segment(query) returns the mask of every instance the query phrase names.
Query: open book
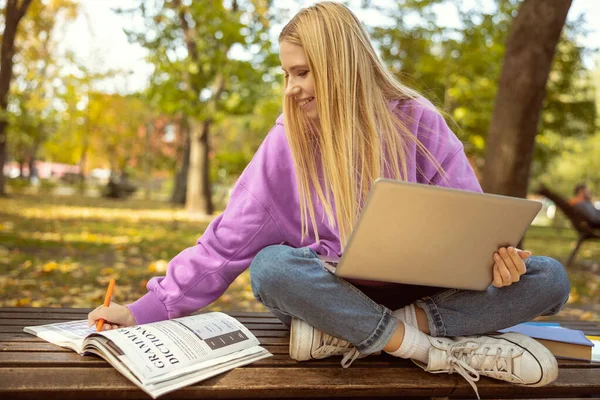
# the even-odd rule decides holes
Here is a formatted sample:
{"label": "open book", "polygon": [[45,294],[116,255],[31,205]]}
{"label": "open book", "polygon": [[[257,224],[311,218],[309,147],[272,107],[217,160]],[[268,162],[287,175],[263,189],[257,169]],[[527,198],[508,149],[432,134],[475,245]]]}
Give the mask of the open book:
{"label": "open book", "polygon": [[218,311],[170,320],[100,332],[96,333],[94,327],[89,328],[87,320],[76,321],[29,327],[25,327],[24,331],[57,345],[69,348],[80,354],[94,354],[103,358],[140,388],[154,398],[177,389],[272,355],[265,349],[259,346],[259,341],[247,328],[234,318]]}

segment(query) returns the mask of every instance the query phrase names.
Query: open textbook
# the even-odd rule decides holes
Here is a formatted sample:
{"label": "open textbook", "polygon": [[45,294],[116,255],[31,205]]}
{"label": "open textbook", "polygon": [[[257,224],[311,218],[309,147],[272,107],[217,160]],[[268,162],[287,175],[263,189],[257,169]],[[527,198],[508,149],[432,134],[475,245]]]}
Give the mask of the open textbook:
{"label": "open textbook", "polygon": [[177,389],[272,355],[265,349],[259,346],[259,341],[247,328],[234,318],[218,311],[170,320],[100,332],[95,332],[95,327],[88,327],[87,320],[76,321],[29,327],[25,327],[24,331],[57,345],[69,348],[82,355],[94,354],[103,358],[140,388],[154,398]]}

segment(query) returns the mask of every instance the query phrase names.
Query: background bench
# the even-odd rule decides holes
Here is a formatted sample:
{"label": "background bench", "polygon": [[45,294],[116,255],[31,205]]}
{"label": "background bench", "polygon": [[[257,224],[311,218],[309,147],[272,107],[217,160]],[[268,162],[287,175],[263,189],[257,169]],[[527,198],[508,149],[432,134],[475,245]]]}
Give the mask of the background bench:
{"label": "background bench", "polygon": [[565,267],[569,267],[573,261],[582,243],[587,240],[600,240],[600,230],[592,228],[586,218],[569,204],[568,201],[546,187],[542,186],[538,191],[539,194],[551,200],[565,215],[567,217],[578,234],[578,238],[576,244],[565,263],[563,264]]}
{"label": "background bench", "polygon": [[[230,314],[245,324],[274,356],[165,395],[160,399],[191,398],[255,398],[364,398],[403,397],[420,398],[429,397],[476,398],[473,389],[458,375],[434,375],[425,372],[408,361],[385,355],[356,360],[349,369],[341,369],[339,357],[301,363],[291,360],[288,355],[289,331],[270,313],[234,312]],[[103,360],[93,356],[84,357],[46,342],[22,331],[24,326],[38,325],[86,318],[89,309],[27,308],[0,308],[0,399],[22,398],[93,399],[146,399],[150,398]],[[481,398],[586,398],[600,396],[600,364],[560,360],[560,378],[550,386],[539,388],[525,388],[482,377],[478,385]],[[564,322],[565,326],[582,329],[589,334],[600,335],[600,326],[595,323],[572,321]]]}

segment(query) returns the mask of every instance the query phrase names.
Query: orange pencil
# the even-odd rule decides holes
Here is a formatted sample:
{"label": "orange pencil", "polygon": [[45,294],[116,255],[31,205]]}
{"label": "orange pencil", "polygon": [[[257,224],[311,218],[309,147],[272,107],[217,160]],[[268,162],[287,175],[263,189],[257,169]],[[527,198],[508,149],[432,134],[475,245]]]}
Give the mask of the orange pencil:
{"label": "orange pencil", "polygon": [[[115,280],[114,278],[110,280],[107,290],[104,302],[104,307],[109,307],[111,299],[115,284]],[[96,326],[96,331],[99,332],[101,331],[105,322],[105,320],[101,318],[97,321]]]}

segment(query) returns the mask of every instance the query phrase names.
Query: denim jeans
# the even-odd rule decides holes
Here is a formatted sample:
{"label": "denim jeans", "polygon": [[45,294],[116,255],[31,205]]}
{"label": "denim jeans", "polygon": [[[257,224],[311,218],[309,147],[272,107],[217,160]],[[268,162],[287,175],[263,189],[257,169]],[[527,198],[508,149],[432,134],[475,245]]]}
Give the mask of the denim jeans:
{"label": "denim jeans", "polygon": [[565,271],[561,264],[552,258],[533,256],[526,259],[526,272],[519,281],[503,288],[490,287],[485,291],[475,291],[392,284],[382,287],[366,287],[354,285],[328,271],[315,252],[309,248],[294,248],[283,245],[274,245],[265,248],[259,252],[250,265],[251,284],[254,296],[276,315],[285,324],[290,326],[292,317],[297,318],[322,331],[350,342],[364,355],[382,350],[399,324],[390,311],[412,303],[424,310],[428,319],[430,334],[434,336],[463,336],[487,333],[527,321],[541,315],[556,314],[568,299],[570,284]]}

